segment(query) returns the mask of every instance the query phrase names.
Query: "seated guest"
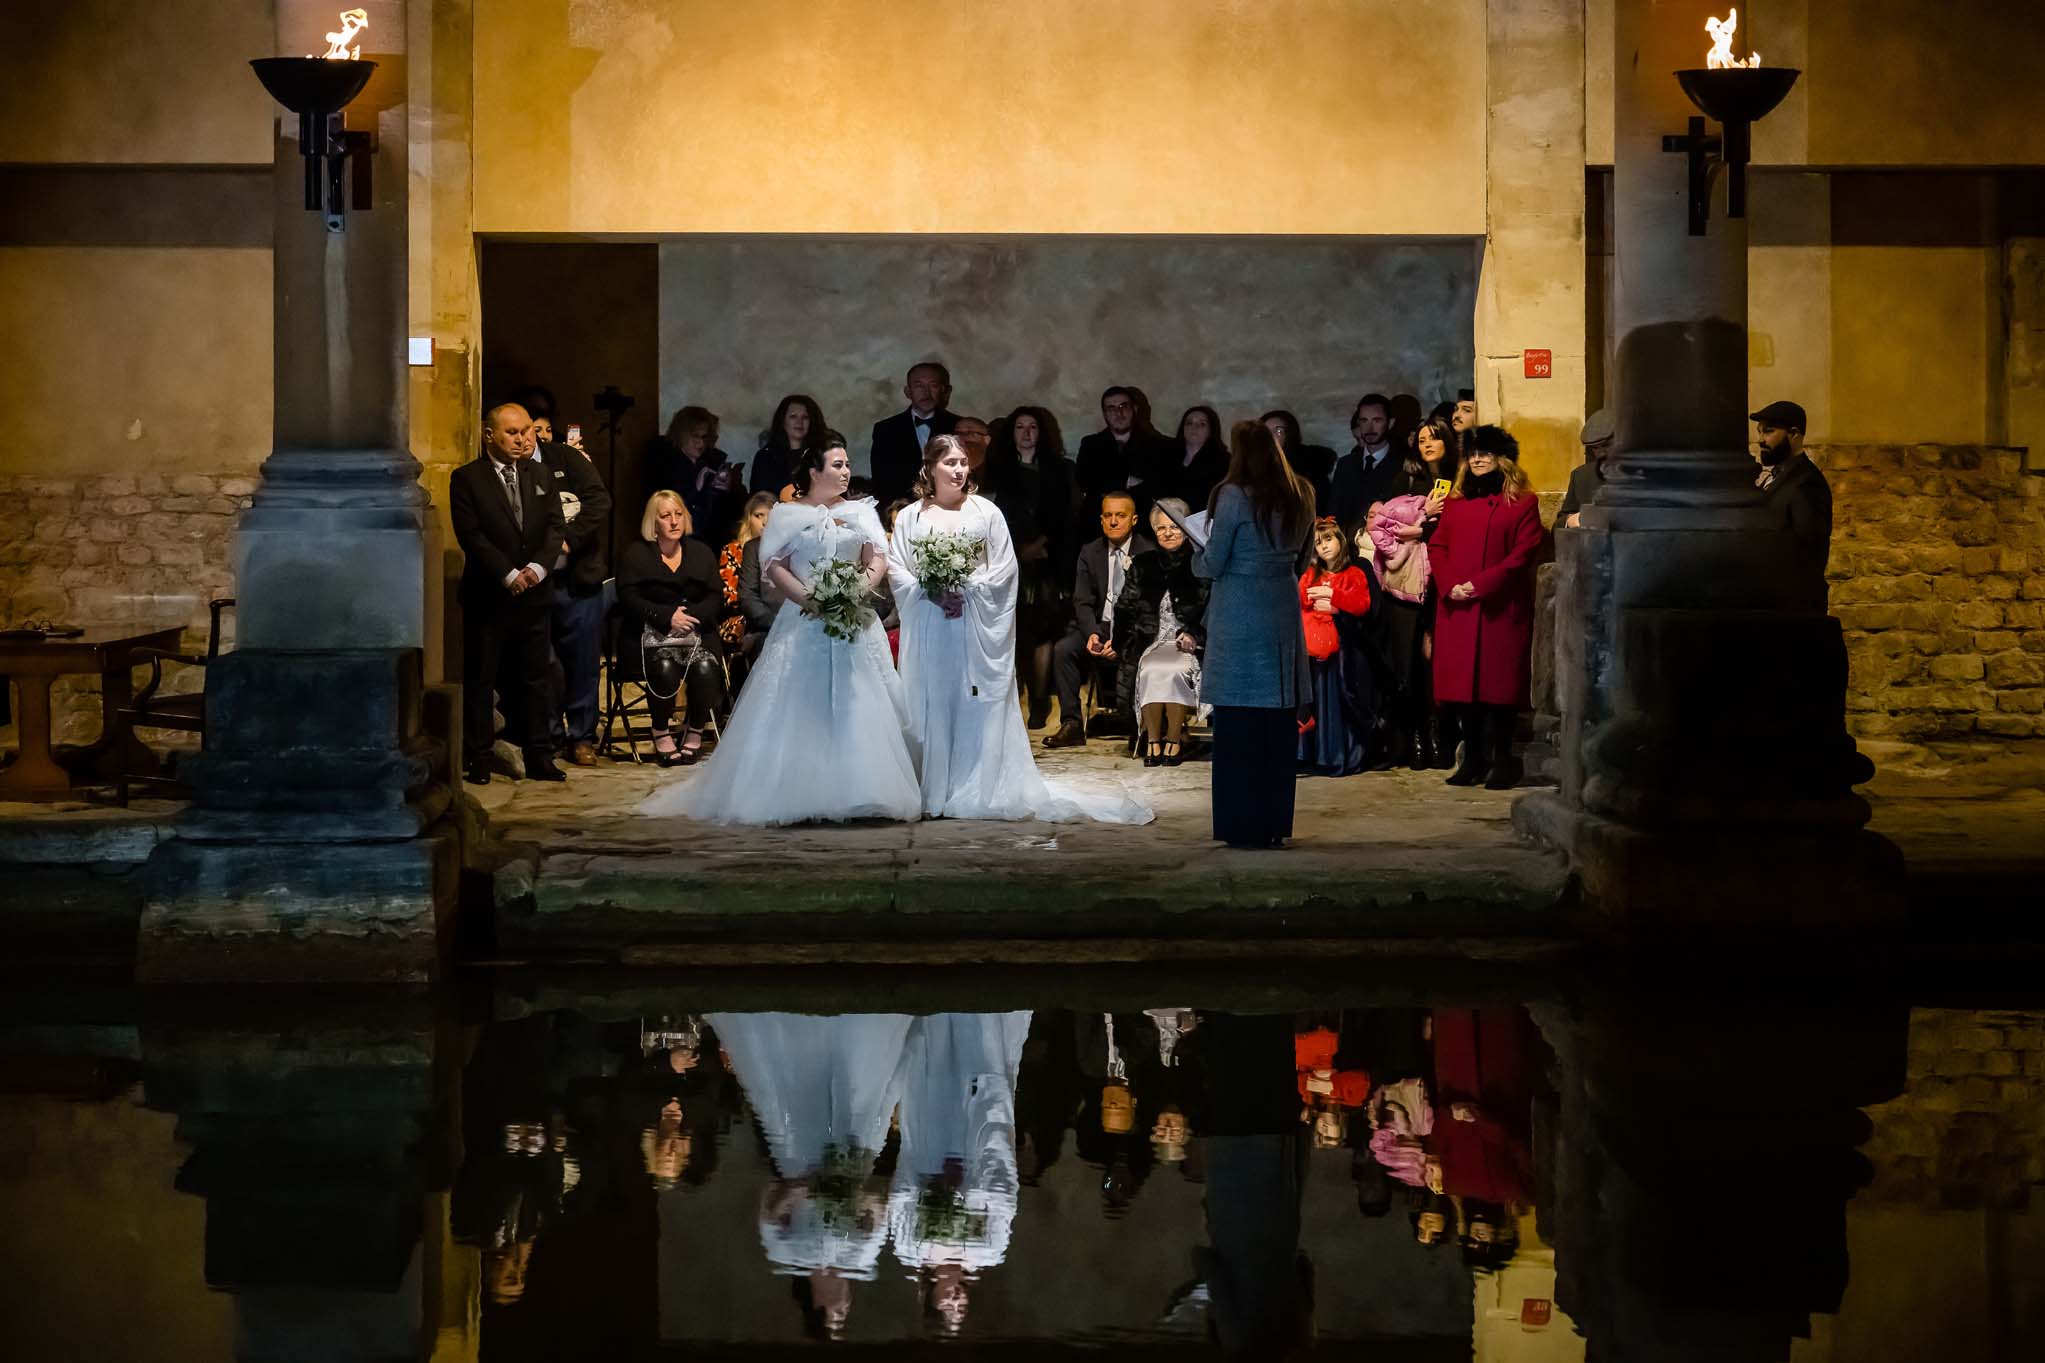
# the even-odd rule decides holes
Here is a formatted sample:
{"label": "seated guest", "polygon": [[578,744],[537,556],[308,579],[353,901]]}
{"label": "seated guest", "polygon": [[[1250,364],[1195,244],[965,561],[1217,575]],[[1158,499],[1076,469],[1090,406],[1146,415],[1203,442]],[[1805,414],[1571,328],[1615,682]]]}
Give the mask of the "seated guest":
{"label": "seated guest", "polygon": [[[828,428],[824,415],[816,400],[804,394],[791,394],[784,397],[777,406],[770,426],[752,463],[748,483],[749,493],[769,492],[778,496],[790,483],[803,451]],[[717,527],[705,527],[706,533],[720,533]]]}
{"label": "seated guest", "polygon": [[1190,507],[1205,508],[1214,487],[1227,474],[1228,452],[1220,434],[1220,418],[1212,406],[1196,405],[1186,410],[1178,426],[1174,448],[1177,462],[1167,461],[1156,471],[1158,495],[1176,498]]}
{"label": "seated guest", "polygon": [[1458,707],[1464,754],[1448,783],[1507,790],[1518,782],[1523,769],[1512,748],[1518,713],[1529,705],[1535,569],[1544,541],[1536,495],[1517,461],[1518,442],[1500,427],[1483,425],[1472,428],[1460,479],[1429,542],[1430,570],[1438,591],[1433,656],[1434,695],[1438,705]]}
{"label": "seated guest", "polygon": [[748,661],[757,658],[785,598],[779,586],[763,573],[759,555],[761,541],[757,533],[743,544],[737,582],[737,609],[745,620],[744,655]]}
{"label": "seated guest", "polygon": [[[714,553],[701,541],[691,537],[692,527],[684,499],[669,489],[650,496],[640,526],[641,539],[622,550],[617,593],[628,619],[638,625],[657,758],[663,766],[692,763],[702,754],[705,730],[723,703],[725,686],[721,624],[725,604]],[[686,732],[679,746],[669,729],[679,693],[686,702]]]}
{"label": "seated guest", "polygon": [[1016,653],[1020,693],[1027,699],[1029,728],[1039,729],[1049,722],[1054,694],[1053,651],[1067,624],[1077,548],[1073,530],[1079,495],[1057,421],[1045,408],[1023,405],[996,425],[981,482],[986,494],[1001,511],[1015,549],[1019,568]]}
{"label": "seated guest", "polygon": [[1053,649],[1060,709],[1060,727],[1043,741],[1048,749],[1083,745],[1087,736],[1081,720],[1081,691],[1087,666],[1113,665],[1117,660],[1112,633],[1113,617],[1133,556],[1156,547],[1149,539],[1135,532],[1137,513],[1135,498],[1127,492],[1113,492],[1099,502],[1101,535],[1079,552],[1072,596],[1073,627]]}
{"label": "seated guest", "polygon": [[1352,415],[1351,430],[1356,443],[1336,464],[1330,479],[1331,491],[1319,504],[1352,534],[1360,530],[1371,506],[1402,490],[1402,453],[1394,448],[1390,435],[1390,403],[1385,396],[1373,392],[1360,398]]}
{"label": "seated guest", "polygon": [[[536,434],[534,456],[559,498],[567,533],[549,573],[556,586],[551,615],[551,642],[556,661],[554,703],[549,706],[548,725],[551,738],[577,766],[594,766],[604,607],[604,581],[610,576],[603,549],[604,531],[610,521],[612,499],[592,461],[581,449]],[[535,421],[535,427],[551,434],[551,422]]]}
{"label": "seated guest", "polygon": [[491,779],[488,760],[495,733],[493,692],[505,662],[506,714],[515,740],[523,750],[527,778],[554,781],[566,779],[553,760],[545,720],[551,702],[549,628],[553,587],[549,571],[568,534],[560,502],[538,461],[526,457],[531,451],[528,414],[516,404],[501,404],[485,414],[483,456],[455,469],[449,484],[449,511],[455,538],[465,557],[459,590],[463,635],[463,759],[465,780],[482,785]]}
{"label": "seated guest", "polygon": [[738,516],[744,493],[742,471],[718,445],[720,422],[718,416],[704,407],[691,405],[678,409],[663,435],[649,442],[642,456],[642,486],[648,489],[674,489],[682,496],[693,522],[712,534],[722,534]]}
{"label": "seated guest", "polygon": [[1376,719],[1377,703],[1362,626],[1371,602],[1369,579],[1351,558],[1348,536],[1332,516],[1316,521],[1312,541],[1314,559],[1299,581],[1299,602],[1313,694],[1312,716],[1300,725],[1299,760],[1302,771],[1331,776],[1351,775],[1364,769]]}
{"label": "seated guest", "polygon": [[1380,709],[1387,723],[1389,741],[1371,767],[1383,771],[1404,762],[1414,770],[1425,770],[1434,763],[1431,726],[1428,722],[1428,661],[1422,624],[1430,584],[1425,534],[1446,498],[1407,493],[1376,504],[1369,514],[1362,543],[1368,547],[1373,575],[1379,587],[1372,627],[1385,673]]}
{"label": "seated guest", "polygon": [[1113,613],[1112,644],[1119,662],[1117,692],[1136,715],[1145,744],[1145,766],[1178,765],[1182,759],[1186,724],[1198,704],[1198,657],[1207,592],[1205,583],[1191,573],[1192,550],[1185,534],[1166,512],[1189,515],[1187,505],[1175,498],[1161,498],[1149,520],[1156,547],[1134,556]]}
{"label": "seated guest", "polygon": [[1313,489],[1318,507],[1332,506],[1332,479],[1337,457],[1331,448],[1306,443],[1297,416],[1284,408],[1264,413],[1260,420],[1273,435],[1287,461]]}
{"label": "seated guest", "polygon": [[909,404],[906,410],[875,423],[872,429],[869,466],[875,499],[881,508],[910,496],[915,481],[923,466],[923,449],[932,435],[953,433],[957,420],[947,409],[953,386],[946,366],[935,361],[923,361],[908,369],[902,394]]}
{"label": "seated guest", "polygon": [[[719,557],[718,567],[725,608],[719,631],[733,673],[732,690],[735,695],[742,679],[742,665],[756,655],[764,639],[764,630],[755,633],[742,606],[741,583],[746,561],[746,548],[762,535],[769,512],[776,503],[773,496],[763,492],[754,494],[748,499],[734,539],[726,544]],[[755,549],[753,567],[756,588],[759,571]]]}
{"label": "seated guest", "polygon": [[1108,493],[1126,493],[1136,502],[1139,516],[1147,514],[1148,504],[1156,494],[1151,484],[1157,468],[1176,461],[1180,454],[1139,416],[1148,409],[1136,389],[1118,384],[1103,391],[1100,404],[1104,428],[1082,439],[1076,456],[1076,473],[1085,509],[1097,508]]}

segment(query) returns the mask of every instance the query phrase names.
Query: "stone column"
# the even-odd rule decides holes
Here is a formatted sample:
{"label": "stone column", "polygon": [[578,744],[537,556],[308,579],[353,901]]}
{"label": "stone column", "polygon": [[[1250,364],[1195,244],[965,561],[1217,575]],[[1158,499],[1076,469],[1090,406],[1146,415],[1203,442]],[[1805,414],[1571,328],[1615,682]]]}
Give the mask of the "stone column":
{"label": "stone column", "polygon": [[[235,539],[237,649],[208,667],[206,748],[187,764],[194,807],[151,861],[137,966],[144,979],[424,979],[432,974],[455,885],[457,843],[441,821],[450,803],[444,747],[426,734],[452,735],[456,705],[423,684],[427,498],[407,446],[407,15],[403,0],[372,2],[361,54],[379,64],[368,86],[346,110],[349,129],[373,135],[373,207],[348,211],[340,231],[305,206],[296,117],[280,111],[274,184],[275,447]],[[276,50],[287,55],[321,51],[335,11],[311,0],[279,0]]]}
{"label": "stone column", "polygon": [[1694,112],[1672,72],[1703,64],[1710,0],[1619,0],[1615,10],[1614,277],[1616,476],[1583,515],[1584,529],[1559,535],[1558,691],[1563,713],[1560,792],[1527,797],[1515,813],[1522,829],[1567,850],[1589,906],[1613,919],[1683,931],[1751,925],[1814,926],[1888,918],[1900,913],[1900,860],[1887,843],[1864,832],[1868,806],[1850,788],[1872,773],[1844,731],[1845,650],[1836,620],[1796,608],[1787,528],[1756,488],[1748,441],[1745,223],[1725,218],[1722,177],[1706,236],[1687,234],[1685,157],[1661,150],[1663,134],[1682,132]]}

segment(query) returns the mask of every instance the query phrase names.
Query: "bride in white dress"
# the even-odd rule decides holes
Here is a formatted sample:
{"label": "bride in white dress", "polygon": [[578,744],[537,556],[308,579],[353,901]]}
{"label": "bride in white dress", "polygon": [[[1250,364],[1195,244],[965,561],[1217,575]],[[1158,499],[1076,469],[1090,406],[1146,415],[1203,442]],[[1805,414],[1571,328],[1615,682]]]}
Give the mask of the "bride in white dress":
{"label": "bride in white dress", "polygon": [[[921,754],[921,809],[926,816],[974,819],[1148,823],[1153,810],[1125,792],[1094,794],[1043,779],[1037,769],[1018,701],[1014,660],[1018,564],[1004,519],[992,502],[969,492],[970,470],[963,446],[950,436],[934,436],[926,447],[917,500],[897,515],[888,554],[888,569],[900,618],[900,668],[910,742]],[[915,544],[932,534],[959,534],[980,542],[976,564],[960,589],[934,600],[918,579]]]}
{"label": "bride in white dress", "polygon": [[873,585],[885,575],[887,540],[871,500],[836,503],[850,481],[849,459],[840,439],[804,456],[794,475],[802,496],[773,508],[761,538],[761,569],[787,595],[715,752],[693,775],[658,791],[640,806],[641,815],[674,815],[721,824],[771,825],[873,818],[914,821],[922,807],[915,760],[906,736],[903,692],[880,623],[871,620],[851,642],[830,638],[822,620],[805,612],[815,568],[830,559],[859,564]]}

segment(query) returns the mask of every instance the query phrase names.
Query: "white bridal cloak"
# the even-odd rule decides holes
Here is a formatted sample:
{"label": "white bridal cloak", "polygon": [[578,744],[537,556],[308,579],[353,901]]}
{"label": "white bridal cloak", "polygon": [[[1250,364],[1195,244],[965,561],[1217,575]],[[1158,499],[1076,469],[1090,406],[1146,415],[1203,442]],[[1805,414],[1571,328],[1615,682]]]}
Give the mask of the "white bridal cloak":
{"label": "white bridal cloak", "polygon": [[[914,756],[906,740],[903,695],[885,634],[875,620],[851,643],[830,638],[819,620],[784,601],[713,755],[682,779],[662,787],[639,807],[644,815],[675,815],[718,824],[768,825],[874,818],[915,821],[922,811]],[[886,551],[888,542],[870,498],[826,508],[790,502],[774,506],[761,539],[761,568],[782,560],[797,579],[809,581],[816,566],[832,558],[855,563],[868,542]]]}
{"label": "white bridal cloak", "polygon": [[[971,495],[957,512],[921,500],[898,513],[889,549],[889,572],[900,619],[900,668],[910,742],[921,754],[921,809],[927,816],[974,819],[1072,821],[1081,819],[1136,824],[1150,822],[1153,810],[1125,792],[1091,793],[1044,779],[1038,772],[1018,701],[1014,664],[1018,564],[1004,518],[991,501]],[[963,588],[964,609],[960,619],[946,619],[941,605],[924,594],[915,574],[913,544],[932,533],[961,533],[985,541],[981,559]]]}
{"label": "white bridal cloak", "polygon": [[[880,1014],[825,1017],[775,1013],[719,1014],[707,1016],[760,1126],[781,1184],[768,1189],[760,1216],[761,1243],[776,1272],[797,1274],[825,1268],[848,1277],[873,1277],[887,1234],[886,1192],[871,1176],[901,1093],[906,1042],[913,1020],[905,1015]],[[809,1181],[829,1164],[824,1202]]]}

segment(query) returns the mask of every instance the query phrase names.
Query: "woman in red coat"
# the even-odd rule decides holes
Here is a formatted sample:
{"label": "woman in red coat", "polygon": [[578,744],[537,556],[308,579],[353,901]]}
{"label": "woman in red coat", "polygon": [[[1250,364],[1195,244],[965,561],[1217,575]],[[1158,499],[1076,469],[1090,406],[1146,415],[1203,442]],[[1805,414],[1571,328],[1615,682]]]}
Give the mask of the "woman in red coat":
{"label": "woman in red coat", "polygon": [[1459,709],[1464,737],[1462,757],[1448,784],[1505,789],[1517,784],[1523,769],[1511,749],[1519,711],[1530,705],[1535,565],[1543,542],[1537,499],[1517,460],[1518,442],[1502,428],[1486,425],[1468,432],[1465,463],[1429,544],[1430,569],[1439,593],[1432,659],[1436,704]]}

